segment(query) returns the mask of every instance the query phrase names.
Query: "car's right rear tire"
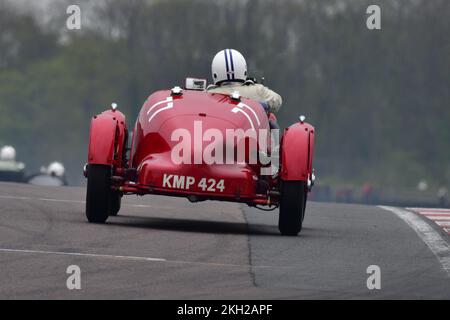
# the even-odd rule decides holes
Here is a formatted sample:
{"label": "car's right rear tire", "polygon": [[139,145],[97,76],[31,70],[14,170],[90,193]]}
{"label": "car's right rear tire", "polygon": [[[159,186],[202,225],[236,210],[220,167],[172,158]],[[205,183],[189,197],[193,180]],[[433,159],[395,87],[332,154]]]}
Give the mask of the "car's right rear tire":
{"label": "car's right rear tire", "polygon": [[86,205],[86,216],[89,222],[94,223],[105,223],[109,215],[110,211],[111,179],[111,167],[106,165],[88,165],[87,170],[87,182]]}
{"label": "car's right rear tire", "polygon": [[279,230],[282,235],[295,236],[301,231],[305,211],[307,191],[306,184],[304,181],[282,181],[279,216]]}

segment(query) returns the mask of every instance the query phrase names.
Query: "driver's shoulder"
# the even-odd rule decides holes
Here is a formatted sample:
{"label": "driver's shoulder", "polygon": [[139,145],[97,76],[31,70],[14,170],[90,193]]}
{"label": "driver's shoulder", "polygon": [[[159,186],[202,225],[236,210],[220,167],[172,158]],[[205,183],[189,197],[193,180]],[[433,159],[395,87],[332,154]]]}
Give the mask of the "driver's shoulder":
{"label": "driver's shoulder", "polygon": [[207,91],[212,93],[217,92],[219,93],[222,92],[230,93],[234,91],[240,91],[243,86],[242,84],[231,84],[229,85],[210,85],[207,87]]}
{"label": "driver's shoulder", "polygon": [[214,84],[211,84],[207,86],[206,90],[208,91],[213,90],[219,88],[219,86]]}

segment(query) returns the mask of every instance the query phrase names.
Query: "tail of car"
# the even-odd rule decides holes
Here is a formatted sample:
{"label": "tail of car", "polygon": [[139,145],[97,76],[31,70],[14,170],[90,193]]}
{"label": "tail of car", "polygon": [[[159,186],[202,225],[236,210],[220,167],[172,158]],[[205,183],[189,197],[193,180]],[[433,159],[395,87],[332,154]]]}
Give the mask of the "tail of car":
{"label": "tail of car", "polygon": [[[191,201],[220,200],[244,203],[254,207],[264,206],[270,210],[279,207],[279,229],[283,235],[297,235],[302,227],[308,193],[314,182],[313,161],[315,127],[307,123],[303,117],[284,131],[280,145],[269,149],[260,146],[269,140],[278,141],[278,133],[275,138],[270,134],[277,133],[276,117],[267,115],[257,102],[242,98],[237,93],[230,96],[197,91],[184,92],[177,86],[176,90],[156,92],[148,98],[141,110],[134,129],[131,151],[127,149],[128,133],[124,115],[114,107],[92,118],[91,123],[87,166],[84,174],[88,178],[86,204],[86,214],[89,222],[104,223],[109,216],[117,214],[120,208],[121,198],[124,194],[155,194],[186,197]],[[229,142],[235,147],[235,136],[230,134],[232,140],[227,139],[229,130],[233,133],[249,130],[258,131],[256,148],[244,143],[243,161],[222,162],[210,162],[203,158],[196,162],[196,155],[209,156],[215,160],[227,159]],[[249,161],[252,150],[257,152],[257,162]],[[174,132],[183,132],[182,136],[173,140]],[[245,136],[238,141],[250,140]],[[207,133],[214,134],[214,138],[208,137]],[[230,158],[234,160],[235,148]],[[183,161],[175,161],[178,155]],[[271,159],[266,164],[262,159]]]}

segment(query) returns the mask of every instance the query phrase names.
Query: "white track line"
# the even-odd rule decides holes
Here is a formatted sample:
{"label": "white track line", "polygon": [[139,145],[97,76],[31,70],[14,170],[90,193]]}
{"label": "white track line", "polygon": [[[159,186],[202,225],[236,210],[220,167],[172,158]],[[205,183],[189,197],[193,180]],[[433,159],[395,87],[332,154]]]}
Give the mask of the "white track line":
{"label": "white track line", "polygon": [[0,195],[0,199],[4,199],[21,200],[31,200],[44,201],[55,202],[74,203],[85,203],[85,201],[79,200],[72,200],[62,199],[44,198],[26,197],[18,196]]}
{"label": "white track line", "polygon": [[[24,200],[27,201],[42,201],[51,202],[68,203],[81,204],[85,204],[85,201],[79,200],[56,199],[48,198],[29,197],[15,196],[0,195],[0,199]],[[139,208],[160,209],[165,209],[170,210],[174,208],[175,207],[169,206],[155,205],[133,204],[123,203],[122,206],[127,207]],[[199,209],[186,208],[186,210],[197,210]]]}
{"label": "white track line", "polygon": [[[19,196],[10,196],[0,195],[0,199],[24,200],[40,201],[55,202],[68,203],[72,203],[85,204],[85,201],[79,200],[56,199],[48,198],[23,197]],[[141,208],[155,208],[170,209],[171,207],[160,206],[152,205],[130,204],[125,204],[123,205],[132,207]]]}
{"label": "white track line", "polygon": [[425,208],[409,207],[408,210],[418,211],[427,212],[437,212],[450,213],[450,209],[440,208]]}
{"label": "white track line", "polygon": [[439,233],[434,230],[430,225],[423,220],[417,215],[409,211],[393,207],[383,206],[378,206],[378,207],[391,212],[395,214],[409,225],[427,245],[435,255],[437,257],[443,268],[447,273],[448,276],[450,276],[450,247],[448,243],[441,237]]}
{"label": "white track line", "polygon": [[30,200],[34,198],[29,197],[24,197],[14,196],[0,195],[0,198],[4,199],[8,199],[23,200]]}
{"label": "white track line", "polygon": [[436,224],[442,227],[446,228],[450,228],[450,221],[443,221],[437,220],[433,220]]}
{"label": "white track line", "polygon": [[54,202],[72,203],[85,203],[85,201],[77,200],[69,200],[59,199],[41,198],[35,198],[37,199],[32,199],[35,200],[43,201]]}
{"label": "white track line", "polygon": [[430,220],[437,221],[450,221],[450,216],[430,216],[432,217],[425,215],[424,216],[426,217],[430,219]]}
{"label": "white track line", "polygon": [[436,218],[441,218],[450,217],[450,214],[440,214],[430,213],[426,213],[416,212],[422,215],[431,218],[429,219]]}
{"label": "white track line", "polygon": [[80,256],[84,257],[103,258],[123,259],[128,260],[152,261],[162,262],[167,261],[166,259],[158,258],[143,257],[135,256],[108,255],[104,254],[81,253],[73,252],[49,251],[35,250],[13,249],[0,249],[0,252],[15,253],[20,253],[43,254],[61,255],[72,256]]}
{"label": "white track line", "polygon": [[156,258],[137,256],[110,255],[104,254],[82,253],[74,252],[52,251],[39,250],[17,249],[12,249],[0,248],[0,252],[7,253],[32,254],[58,255],[97,258],[117,259],[126,260],[149,262],[162,262],[166,263],[199,265],[219,267],[228,267],[251,268],[268,268],[287,269],[294,268],[287,266],[273,266],[257,265],[233,264],[225,263],[209,262],[193,261],[173,260],[169,260],[162,258]]}

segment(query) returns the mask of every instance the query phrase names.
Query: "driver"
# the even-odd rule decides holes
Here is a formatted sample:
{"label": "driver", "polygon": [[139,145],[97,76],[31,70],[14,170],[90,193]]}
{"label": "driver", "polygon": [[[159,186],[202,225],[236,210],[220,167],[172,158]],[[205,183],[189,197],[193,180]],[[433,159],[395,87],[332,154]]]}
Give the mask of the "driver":
{"label": "driver", "polygon": [[24,169],[24,164],[16,161],[16,150],[11,146],[5,146],[0,149],[0,170],[11,171],[20,171]]}
{"label": "driver", "polygon": [[63,183],[63,185],[67,185],[67,182],[65,172],[65,168],[62,163],[55,161],[51,163],[50,164],[46,170],[47,172],[46,173],[51,176],[60,179]]}
{"label": "driver", "polygon": [[16,162],[16,153],[15,149],[11,146],[5,146],[0,149],[0,181],[9,181],[22,182],[24,177],[24,171],[25,165],[21,162]]}
{"label": "driver", "polygon": [[208,87],[208,92],[212,93],[231,94],[236,91],[243,97],[260,102],[268,113],[276,113],[280,108],[282,103],[282,99],[280,95],[266,87],[251,80],[247,80],[247,66],[246,61],[242,54],[236,50],[232,49],[224,49],[216,54],[212,62],[212,77],[215,84]]}

